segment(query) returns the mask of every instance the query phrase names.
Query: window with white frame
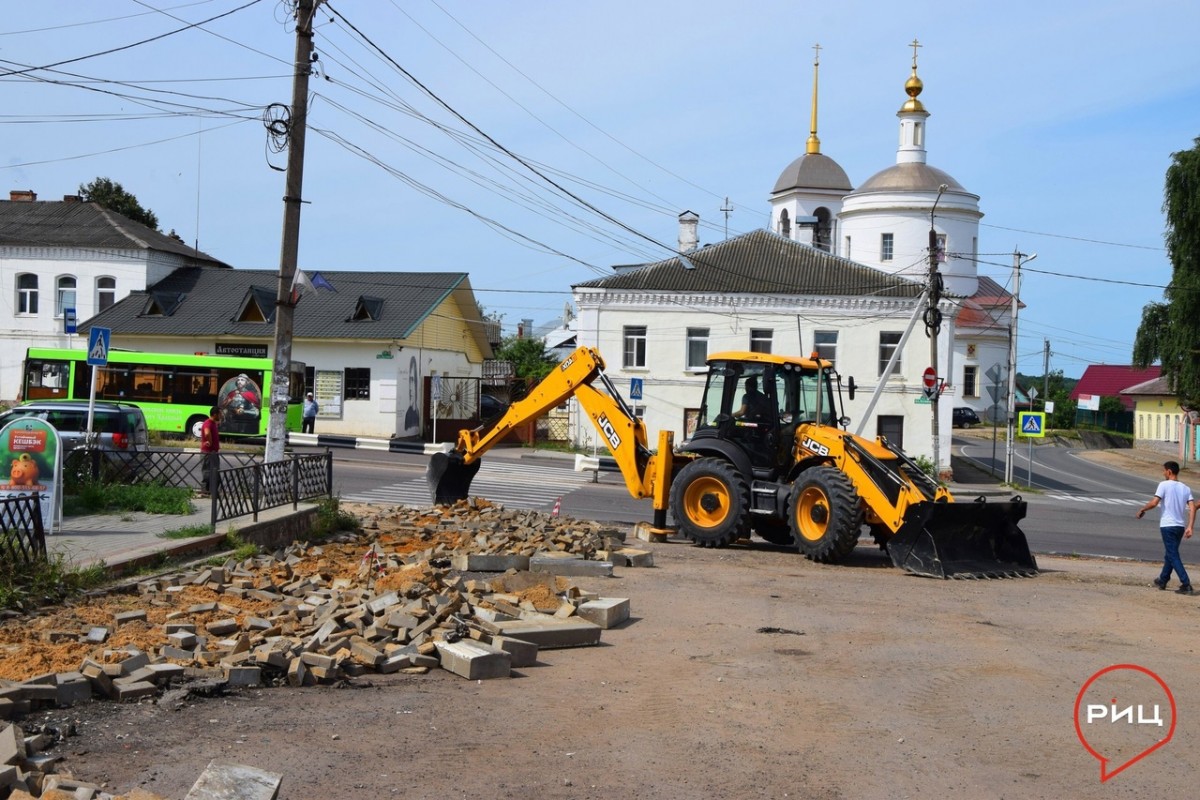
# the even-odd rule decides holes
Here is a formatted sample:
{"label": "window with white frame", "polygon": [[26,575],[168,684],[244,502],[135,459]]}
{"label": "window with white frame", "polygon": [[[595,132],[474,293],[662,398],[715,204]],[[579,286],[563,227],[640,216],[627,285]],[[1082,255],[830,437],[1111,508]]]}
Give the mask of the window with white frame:
{"label": "window with white frame", "polygon": [[17,290],[17,313],[24,315],[36,315],[38,311],[38,278],[35,274],[25,273],[17,276],[16,282]]}
{"label": "window with white frame", "polygon": [[814,332],[814,349],[818,357],[836,364],[838,336],[838,331],[834,330],[818,330]]}
{"label": "window with white frame", "polygon": [[96,308],[97,312],[105,310],[115,304],[116,284],[116,278],[105,276],[96,279]]}
{"label": "window with white frame", "polygon": [[979,396],[978,385],[978,367],[975,365],[965,365],[963,369],[963,397],[972,398],[976,398]]}
{"label": "window with white frame", "polygon": [[692,370],[705,369],[707,360],[709,328],[688,328],[686,344],[686,367]]}
{"label": "window with white frame", "polygon": [[71,276],[62,276],[57,279],[56,292],[55,317],[63,317],[64,309],[71,308],[77,308],[76,303],[76,292],[77,282],[75,277]]}
{"label": "window with white frame", "polygon": [[623,368],[646,368],[646,360],[647,326],[625,326],[623,330]]}
{"label": "window with white frame", "polygon": [[852,250],[851,246],[852,236],[844,236],[844,249],[843,256],[848,259],[852,259]]}
{"label": "window with white frame", "polygon": [[773,331],[768,329],[750,329],[750,352],[771,353],[772,347]]}
{"label": "window with white frame", "polygon": [[889,261],[893,260],[894,250],[894,233],[881,233],[880,261]]}
{"label": "window with white frame", "polygon": [[[884,331],[880,333],[878,374],[882,376],[885,372],[888,364],[892,357],[897,351],[902,336],[901,332],[890,332]],[[898,355],[893,375],[898,375],[902,369],[902,359]]]}

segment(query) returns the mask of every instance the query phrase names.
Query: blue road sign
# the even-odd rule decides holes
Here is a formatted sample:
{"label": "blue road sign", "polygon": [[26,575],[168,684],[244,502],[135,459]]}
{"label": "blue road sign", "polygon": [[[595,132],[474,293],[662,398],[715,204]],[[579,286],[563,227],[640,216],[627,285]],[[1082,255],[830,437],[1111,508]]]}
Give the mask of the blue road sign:
{"label": "blue road sign", "polygon": [[75,308],[63,308],[64,333],[69,334],[75,334],[77,331],[77,314]]}
{"label": "blue road sign", "polygon": [[87,364],[94,366],[106,366],[110,347],[111,330],[106,328],[92,327],[89,331],[89,341],[87,353]]}
{"label": "blue road sign", "polygon": [[1023,411],[1018,414],[1019,429],[1021,434],[1028,437],[1045,437],[1045,414],[1042,412],[1031,412]]}
{"label": "blue road sign", "polygon": [[639,400],[643,398],[643,379],[639,378],[632,378],[630,388],[630,399]]}

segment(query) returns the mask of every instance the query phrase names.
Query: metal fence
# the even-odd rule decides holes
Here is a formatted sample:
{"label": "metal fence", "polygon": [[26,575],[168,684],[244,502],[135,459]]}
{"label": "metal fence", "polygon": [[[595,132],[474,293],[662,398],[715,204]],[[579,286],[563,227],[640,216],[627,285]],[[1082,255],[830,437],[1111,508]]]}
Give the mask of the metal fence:
{"label": "metal fence", "polygon": [[46,558],[47,553],[40,498],[37,494],[0,498],[0,569],[10,569],[31,564]]}
{"label": "metal fence", "polygon": [[218,466],[211,484],[206,486],[204,468],[206,455],[194,450],[159,448],[132,453],[86,450],[71,451],[65,460],[64,477],[67,492],[71,493],[86,481],[134,484],[157,484],[211,493],[212,525],[223,520],[252,514],[256,522],[260,511],[288,504],[296,507],[301,500],[332,496],[332,453],[328,450],[323,453],[302,455],[286,454],[283,461],[264,463],[260,454],[231,451],[218,453]]}
{"label": "metal fence", "polygon": [[324,454],[304,455],[291,455],[278,462],[258,462],[227,468],[223,466],[216,472],[212,489],[212,526],[223,520],[249,515],[257,522],[259,511],[290,504],[296,509],[300,501],[332,495],[332,454],[327,450]]}

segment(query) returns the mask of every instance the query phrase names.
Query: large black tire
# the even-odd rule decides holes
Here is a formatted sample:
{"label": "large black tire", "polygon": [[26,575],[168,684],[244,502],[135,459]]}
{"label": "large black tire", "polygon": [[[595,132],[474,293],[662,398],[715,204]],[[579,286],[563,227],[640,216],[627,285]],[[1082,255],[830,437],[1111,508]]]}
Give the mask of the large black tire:
{"label": "large black tire", "polygon": [[751,515],[751,526],[754,533],[767,542],[776,545],[789,546],[793,544],[794,539],[788,520],[758,515]]}
{"label": "large black tire", "polygon": [[691,462],[682,469],[674,479],[671,491],[671,503],[675,520],[680,533],[697,544],[706,547],[724,547],[749,534],[750,493],[747,482],[729,462],[716,458],[703,458]]}
{"label": "large black tire", "polygon": [[834,467],[823,465],[806,470],[794,484],[789,499],[789,521],[797,548],[810,560],[821,563],[838,563],[844,560],[856,546],[863,522],[863,514],[857,492],[848,477]]}

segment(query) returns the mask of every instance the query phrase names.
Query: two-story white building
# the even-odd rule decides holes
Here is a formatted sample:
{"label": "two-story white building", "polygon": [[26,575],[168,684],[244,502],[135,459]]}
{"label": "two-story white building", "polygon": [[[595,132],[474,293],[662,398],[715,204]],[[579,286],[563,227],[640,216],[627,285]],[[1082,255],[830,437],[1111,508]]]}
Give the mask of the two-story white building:
{"label": "two-story white building", "polygon": [[[578,344],[596,348],[606,360],[606,372],[627,399],[636,380],[642,395],[632,403],[653,437],[660,430],[673,430],[678,441],[688,437],[697,414],[706,377],[706,359],[709,353],[734,350],[806,355],[814,352],[833,361],[846,386],[852,376],[857,387],[856,399],[844,402],[851,429],[871,438],[881,434],[915,456],[933,457],[931,405],[923,390],[922,376],[932,351],[919,320],[906,339],[906,332],[924,305],[921,283],[865,266],[762,229],[700,249],[690,249],[696,217],[688,212],[681,216],[681,256],[650,264],[619,268],[614,275],[573,286]],[[951,404],[939,401],[940,465],[949,465]],[[943,359],[949,350],[956,306],[943,304],[947,321],[937,339]],[[585,447],[595,436],[585,420],[574,425],[573,441]],[[901,353],[890,377],[881,381],[889,361],[898,348]]]}
{"label": "two-story white building", "polygon": [[179,267],[196,266],[230,268],[224,263],[159,232],[95,204],[69,196],[60,201],[38,201],[34,191],[11,191],[9,201],[0,201],[0,344],[6,356],[0,360],[0,400],[11,402],[19,397],[22,361],[28,347],[79,347],[79,336],[67,330],[163,278]]}

